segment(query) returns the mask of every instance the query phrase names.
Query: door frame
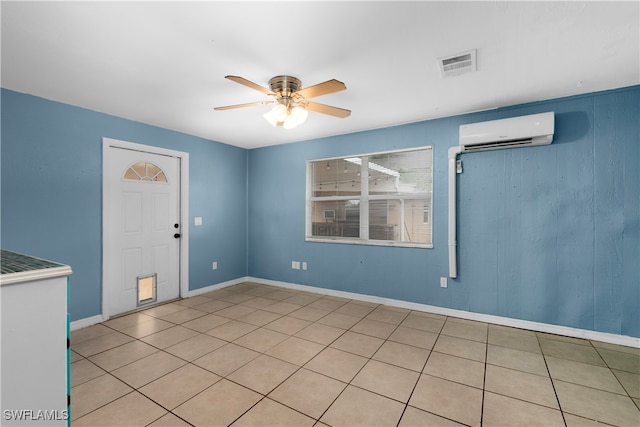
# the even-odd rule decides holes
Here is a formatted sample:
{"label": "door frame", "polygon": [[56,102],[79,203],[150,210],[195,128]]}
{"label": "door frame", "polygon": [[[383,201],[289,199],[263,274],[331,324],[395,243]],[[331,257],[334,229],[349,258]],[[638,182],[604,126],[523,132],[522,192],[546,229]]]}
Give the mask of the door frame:
{"label": "door frame", "polygon": [[112,260],[108,259],[109,248],[115,243],[107,237],[112,234],[108,224],[106,209],[108,205],[109,183],[105,171],[109,169],[107,152],[111,147],[178,158],[180,162],[180,186],[179,190],[180,222],[181,237],[179,247],[179,294],[181,298],[188,294],[189,286],[189,171],[189,153],[119,140],[103,137],[102,142],[102,231],[102,266],[101,279],[102,301],[102,320],[105,321],[109,319],[111,313],[108,305],[107,288],[105,284],[105,268]]}

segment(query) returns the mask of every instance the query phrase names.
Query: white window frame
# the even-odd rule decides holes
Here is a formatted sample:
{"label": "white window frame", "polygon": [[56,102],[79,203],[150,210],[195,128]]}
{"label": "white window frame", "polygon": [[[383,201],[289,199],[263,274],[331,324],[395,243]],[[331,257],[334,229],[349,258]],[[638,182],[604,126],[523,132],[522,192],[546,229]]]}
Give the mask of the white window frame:
{"label": "white window frame", "polygon": [[[306,160],[306,198],[305,221],[305,240],[311,242],[337,243],[346,244],[401,247],[423,248],[428,249],[433,248],[433,224],[432,220],[433,204],[433,145],[404,149],[383,151],[360,154]],[[392,195],[369,195],[369,163],[368,158],[375,155],[424,150],[431,149],[432,162],[431,173],[432,182],[430,191],[412,194]],[[376,200],[386,200],[397,199],[402,200],[425,199],[425,195],[430,200],[429,211],[429,224],[431,235],[431,242],[427,243],[369,239],[369,202]],[[360,169],[360,195],[313,197],[313,163],[351,158],[356,157],[362,158]],[[359,237],[323,236],[313,236],[313,203],[317,201],[347,201],[356,199],[360,201],[360,222]],[[401,233],[405,233],[402,226]]]}

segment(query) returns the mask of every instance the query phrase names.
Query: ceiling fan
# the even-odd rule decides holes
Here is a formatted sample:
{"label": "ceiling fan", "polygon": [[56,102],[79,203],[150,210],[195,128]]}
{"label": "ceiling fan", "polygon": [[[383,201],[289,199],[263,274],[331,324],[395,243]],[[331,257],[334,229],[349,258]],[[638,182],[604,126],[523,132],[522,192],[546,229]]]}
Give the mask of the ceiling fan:
{"label": "ceiling fan", "polygon": [[273,77],[269,82],[270,90],[240,76],[227,75],[225,78],[253,89],[275,98],[274,100],[215,107],[214,110],[218,111],[262,105],[275,105],[272,109],[263,116],[266,120],[274,126],[281,126],[287,129],[291,129],[304,122],[308,114],[308,110],[342,118],[348,117],[352,111],[309,101],[309,99],[347,89],[345,84],[337,80],[333,79],[301,89],[301,81],[297,78],[285,75]]}

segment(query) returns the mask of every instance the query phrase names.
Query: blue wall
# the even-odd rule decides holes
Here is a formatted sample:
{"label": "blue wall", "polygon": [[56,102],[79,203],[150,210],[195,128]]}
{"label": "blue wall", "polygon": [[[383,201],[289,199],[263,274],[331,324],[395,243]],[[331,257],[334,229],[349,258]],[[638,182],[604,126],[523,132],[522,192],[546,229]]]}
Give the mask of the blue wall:
{"label": "blue wall", "polygon": [[[618,334],[640,337],[640,246],[639,242],[640,198],[640,87],[634,87],[352,134],[258,149],[249,151],[249,272],[250,276],[385,297],[469,311]],[[398,248],[305,242],[305,160],[413,147],[424,145],[434,146],[434,249]],[[555,142],[549,146],[461,155],[465,172],[458,176],[458,218],[459,278],[450,281],[448,288],[439,288],[439,277],[447,276],[447,150],[458,143],[458,125],[469,123],[548,111],[556,112]],[[308,261],[308,270],[291,270],[291,260]]]}
{"label": "blue wall", "polygon": [[[1,172],[1,246],[72,265],[71,312],[73,321],[101,313],[101,192],[102,136],[190,152],[190,217],[203,216],[203,227],[190,227],[190,289],[248,276],[379,296],[476,312],[640,337],[640,86],[538,103],[248,151],[234,147],[2,89]],[[397,248],[305,242],[305,160],[413,147],[427,145],[434,146],[434,249]],[[440,289],[438,277],[447,275],[447,148],[457,144],[459,124],[543,112],[556,112],[556,134],[551,146],[461,155],[465,172],[458,176],[459,277]],[[308,271],[290,269],[292,260],[307,261]],[[219,270],[211,271],[212,260],[219,261]]]}
{"label": "blue wall", "polygon": [[[71,285],[71,318],[76,320],[101,314],[101,276],[102,248],[101,229],[102,205],[102,137],[106,137],[182,151],[190,153],[190,243],[189,284],[191,290],[247,275],[246,195],[247,177],[247,150],[159,128],[3,89],[1,117],[1,243],[4,248],[69,264],[73,270]],[[203,216],[203,227],[193,227],[193,216]],[[212,260],[218,260],[219,270],[211,270]]]}

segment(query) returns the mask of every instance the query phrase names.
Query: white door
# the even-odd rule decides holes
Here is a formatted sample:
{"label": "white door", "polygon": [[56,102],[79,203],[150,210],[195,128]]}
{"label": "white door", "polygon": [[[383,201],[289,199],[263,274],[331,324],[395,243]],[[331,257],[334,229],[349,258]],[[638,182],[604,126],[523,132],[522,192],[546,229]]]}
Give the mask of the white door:
{"label": "white door", "polygon": [[180,240],[181,236],[180,211],[180,158],[110,146],[104,151],[105,183],[103,228],[109,233],[102,238],[109,240],[104,244],[105,255],[103,268],[104,288],[103,297],[107,298],[107,310],[109,316],[129,311],[143,306],[180,297]]}

